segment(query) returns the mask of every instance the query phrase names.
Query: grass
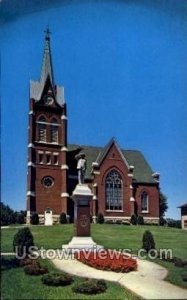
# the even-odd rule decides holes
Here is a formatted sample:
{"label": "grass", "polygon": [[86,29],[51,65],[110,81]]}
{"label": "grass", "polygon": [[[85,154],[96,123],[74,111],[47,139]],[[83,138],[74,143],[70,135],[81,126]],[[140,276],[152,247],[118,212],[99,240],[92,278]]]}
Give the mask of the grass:
{"label": "grass", "polygon": [[[104,224],[92,224],[92,237],[97,243],[102,245],[106,248],[115,249],[131,249],[133,253],[137,254],[137,250],[141,248],[142,244],[142,237],[145,230],[150,230],[154,237],[157,249],[161,248],[172,249],[174,256],[187,260],[187,231],[175,228],[143,225],[145,226],[132,226]],[[73,224],[63,224],[65,225],[45,226],[32,226],[31,230],[33,234],[35,243],[39,247],[43,246],[46,249],[52,248],[56,249],[60,248],[70,240],[73,235]],[[181,276],[182,268],[176,267],[171,263],[161,261],[157,259],[157,262],[165,267],[169,270],[169,274],[167,280],[173,283],[187,288],[187,283],[182,281]],[[7,229],[2,229],[2,252],[12,252],[12,242],[14,234],[17,232],[18,228],[11,228]]]}
{"label": "grass", "polygon": [[[61,287],[50,287],[42,284],[41,279],[42,276],[33,276],[25,275],[23,268],[14,266],[13,262],[13,258],[7,257],[2,264],[3,268],[1,282],[1,289],[2,299],[12,299],[16,300],[27,299],[63,299],[117,299],[123,299],[136,300],[141,299],[123,288],[117,283],[107,282],[107,292],[96,295],[87,295],[79,294],[72,292],[72,287],[78,282],[82,281],[84,279],[74,276],[73,278],[74,280],[72,285]],[[41,264],[48,267],[49,271],[57,271],[50,261],[42,260]]]}

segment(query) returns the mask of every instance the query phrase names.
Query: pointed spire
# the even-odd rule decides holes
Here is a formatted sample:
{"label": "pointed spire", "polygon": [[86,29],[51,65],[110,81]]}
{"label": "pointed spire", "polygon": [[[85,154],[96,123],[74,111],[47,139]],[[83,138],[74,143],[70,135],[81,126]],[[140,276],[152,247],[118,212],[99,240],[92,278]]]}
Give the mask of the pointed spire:
{"label": "pointed spire", "polygon": [[40,82],[44,84],[48,76],[49,75],[51,82],[52,85],[54,85],[53,70],[51,54],[50,43],[50,35],[51,33],[48,27],[47,28],[45,31],[45,39],[44,52],[42,65],[41,72]]}

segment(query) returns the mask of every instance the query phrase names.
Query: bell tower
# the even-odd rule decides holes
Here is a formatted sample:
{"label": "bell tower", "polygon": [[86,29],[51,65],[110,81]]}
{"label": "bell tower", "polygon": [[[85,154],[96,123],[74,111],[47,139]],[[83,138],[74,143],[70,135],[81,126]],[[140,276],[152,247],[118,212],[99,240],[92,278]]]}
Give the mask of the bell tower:
{"label": "bell tower", "polygon": [[30,81],[30,101],[29,116],[28,139],[28,161],[27,184],[27,221],[29,224],[31,215],[36,212],[39,216],[41,222],[43,222],[47,211],[50,211],[53,218],[53,222],[58,219],[61,212],[67,213],[67,202],[68,198],[67,187],[67,177],[68,167],[66,163],[67,159],[67,115],[66,104],[64,98],[64,88],[55,84],[54,80],[52,60],[50,44],[50,32],[48,28],[45,32],[45,39],[43,59],[42,63],[40,81]]}

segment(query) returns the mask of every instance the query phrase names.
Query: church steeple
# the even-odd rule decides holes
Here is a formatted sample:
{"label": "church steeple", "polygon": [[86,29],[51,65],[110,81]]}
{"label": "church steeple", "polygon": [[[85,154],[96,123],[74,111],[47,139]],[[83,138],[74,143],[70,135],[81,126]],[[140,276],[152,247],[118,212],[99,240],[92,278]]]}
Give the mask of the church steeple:
{"label": "church steeple", "polygon": [[45,37],[44,52],[42,64],[41,73],[40,82],[43,84],[45,84],[47,77],[49,76],[52,86],[54,86],[54,80],[53,71],[52,60],[50,44],[50,31],[48,27],[45,31]]}

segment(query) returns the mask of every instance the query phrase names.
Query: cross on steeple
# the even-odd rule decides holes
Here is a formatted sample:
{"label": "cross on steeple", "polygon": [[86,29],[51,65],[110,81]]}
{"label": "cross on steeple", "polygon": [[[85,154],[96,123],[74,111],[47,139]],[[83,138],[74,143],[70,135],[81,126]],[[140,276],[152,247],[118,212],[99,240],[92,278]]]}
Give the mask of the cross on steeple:
{"label": "cross on steeple", "polygon": [[49,27],[47,27],[45,31],[44,29],[45,35],[46,33],[45,38],[46,40],[50,40],[50,36],[51,32],[49,29]]}

